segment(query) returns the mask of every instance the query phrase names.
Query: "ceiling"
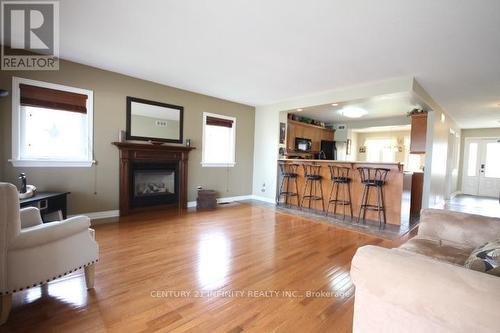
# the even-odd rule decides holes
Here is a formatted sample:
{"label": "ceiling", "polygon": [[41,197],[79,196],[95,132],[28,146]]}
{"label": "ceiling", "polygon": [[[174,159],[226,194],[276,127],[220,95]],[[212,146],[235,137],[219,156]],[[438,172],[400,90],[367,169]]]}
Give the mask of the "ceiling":
{"label": "ceiling", "polygon": [[[385,95],[367,99],[341,102],[339,101],[334,104],[330,104],[322,105],[300,109],[302,111],[294,110],[289,110],[291,113],[327,123],[340,123],[367,120],[389,118],[403,116],[408,112],[415,108],[421,108],[428,111],[430,108],[410,93],[398,93],[396,94]],[[354,108],[366,110],[368,113],[360,118],[350,118],[343,115],[341,111],[347,108]]]}
{"label": "ceiling", "polygon": [[500,1],[432,0],[407,1],[395,0],[368,1],[364,0],[320,0],[312,1],[290,0],[219,1],[177,0],[124,1],[120,0],[66,0],[60,2],[61,37],[60,50],[62,58],[185,89],[252,105],[264,105],[308,94],[401,76],[414,76],[429,94],[463,127],[500,127]]}

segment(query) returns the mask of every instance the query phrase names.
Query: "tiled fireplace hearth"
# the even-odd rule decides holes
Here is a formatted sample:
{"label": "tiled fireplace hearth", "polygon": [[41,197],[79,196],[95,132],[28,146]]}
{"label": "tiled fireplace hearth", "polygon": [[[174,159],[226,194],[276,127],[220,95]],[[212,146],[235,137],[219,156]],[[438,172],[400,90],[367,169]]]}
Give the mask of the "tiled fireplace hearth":
{"label": "tiled fireplace hearth", "polygon": [[113,142],[120,150],[120,215],[123,216],[138,211],[154,209],[176,208],[181,209],[187,207],[187,170],[188,154],[192,147],[159,145],[122,142]]}

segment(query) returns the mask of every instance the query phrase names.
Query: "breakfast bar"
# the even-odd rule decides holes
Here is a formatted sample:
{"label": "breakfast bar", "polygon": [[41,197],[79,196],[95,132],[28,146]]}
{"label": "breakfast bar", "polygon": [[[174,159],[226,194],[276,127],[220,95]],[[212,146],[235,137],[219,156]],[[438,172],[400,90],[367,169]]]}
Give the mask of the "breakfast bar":
{"label": "breakfast bar", "polygon": [[[356,222],[360,213],[365,185],[362,181],[358,168],[378,168],[387,172],[382,188],[383,194],[381,199],[376,190],[371,190],[365,203],[369,206],[376,207],[383,201],[386,224],[397,225],[406,223],[409,218],[410,210],[410,199],[411,173],[403,171],[403,163],[382,163],[308,159],[278,159],[278,172],[277,201],[285,202],[292,208],[301,209],[300,202],[303,198],[306,186],[305,167],[316,166],[317,174],[321,177],[315,177],[317,182],[321,186],[322,192],[317,190],[314,195],[321,196],[323,200],[311,200],[311,211],[323,214],[327,213],[329,198],[333,181],[329,166],[339,166],[348,172],[350,197],[354,217],[352,222]],[[279,165],[293,166],[296,171],[294,178],[293,190],[298,191],[298,195],[289,196],[287,200],[280,193],[280,189],[284,175]],[[379,221],[379,211],[366,210],[366,220]],[[344,214],[343,209],[347,210],[346,215],[350,216],[348,205],[337,206],[337,214]],[[331,204],[328,215],[333,215],[333,209]],[[339,194],[345,198],[347,192]],[[304,207],[309,208],[309,200]]]}

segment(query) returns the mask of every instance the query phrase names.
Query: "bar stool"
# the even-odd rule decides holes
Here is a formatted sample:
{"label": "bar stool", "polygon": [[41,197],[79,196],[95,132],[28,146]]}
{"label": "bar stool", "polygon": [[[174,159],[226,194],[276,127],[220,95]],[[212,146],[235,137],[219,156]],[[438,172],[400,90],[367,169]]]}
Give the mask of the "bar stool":
{"label": "bar stool", "polygon": [[[325,210],[323,198],[322,183],[322,177],[320,174],[321,166],[313,163],[305,163],[302,164],[304,172],[305,184],[300,207],[303,208],[304,206],[304,200],[308,200],[309,202],[308,208],[311,209],[311,202],[320,200],[322,205],[322,211],[324,212]],[[309,187],[309,195],[307,193]],[[318,193],[318,186],[319,188],[319,196]]]}
{"label": "bar stool", "polygon": [[[384,200],[384,193],[383,188],[386,182],[386,177],[390,170],[391,169],[379,168],[359,167],[358,169],[362,183],[364,187],[358,219],[359,224],[362,214],[363,218],[363,221],[366,222],[366,210],[372,210],[378,212],[379,227],[382,227],[382,218],[384,227],[386,223],[386,214]],[[372,187],[376,189],[377,195],[377,205],[369,204],[369,194]]]}
{"label": "bar stool", "polygon": [[[343,167],[332,165],[328,165],[330,171],[331,179],[331,183],[328,202],[326,213],[327,217],[330,210],[330,205],[333,204],[334,206],[334,216],[337,211],[337,205],[343,205],[343,218],[345,221],[346,213],[346,206],[349,207],[351,219],[353,218],[353,213],[351,197],[350,185],[351,179],[349,178],[350,168],[348,167]],[[342,199],[339,199],[339,189],[341,188],[342,195]]]}
{"label": "bar stool", "polygon": [[[279,205],[281,197],[284,196],[285,198],[285,204],[288,205],[290,197],[297,197],[297,205],[300,206],[299,192],[298,188],[297,179],[298,176],[297,169],[299,166],[298,164],[288,163],[280,161],[279,163],[280,173],[282,178],[280,187],[278,195],[276,199],[276,204]],[[290,188],[294,185],[290,183],[295,183],[295,191]]]}

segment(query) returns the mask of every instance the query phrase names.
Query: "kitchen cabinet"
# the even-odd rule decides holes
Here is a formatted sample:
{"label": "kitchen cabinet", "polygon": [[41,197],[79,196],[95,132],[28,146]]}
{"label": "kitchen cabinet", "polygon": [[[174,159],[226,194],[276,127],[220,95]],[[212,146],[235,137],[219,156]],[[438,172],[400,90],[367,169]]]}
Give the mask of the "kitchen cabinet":
{"label": "kitchen cabinet", "polygon": [[424,154],[426,149],[426,143],[427,121],[427,113],[419,113],[417,114],[411,115],[411,124],[410,147],[410,153],[415,154]]}
{"label": "kitchen cabinet", "polygon": [[424,172],[414,172],[412,176],[411,197],[411,204],[410,209],[411,215],[416,216],[420,215],[420,213],[422,206],[423,186],[424,176]]}
{"label": "kitchen cabinet", "polygon": [[312,140],[312,152],[320,152],[321,142],[323,140],[333,141],[335,132],[333,129],[325,128],[318,126],[304,123],[288,119],[287,128],[287,141],[286,143],[287,151],[291,152],[295,150],[295,138],[304,138]]}

